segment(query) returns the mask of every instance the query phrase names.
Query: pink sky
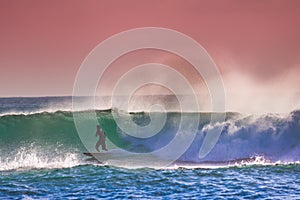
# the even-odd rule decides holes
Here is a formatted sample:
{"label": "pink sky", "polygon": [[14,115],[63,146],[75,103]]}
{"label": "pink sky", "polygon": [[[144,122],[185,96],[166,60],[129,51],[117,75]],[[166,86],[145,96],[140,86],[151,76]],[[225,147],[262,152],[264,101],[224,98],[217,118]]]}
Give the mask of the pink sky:
{"label": "pink sky", "polygon": [[249,90],[248,94],[283,93],[295,94],[300,92],[300,65],[300,1],[263,1],[259,0],[249,1],[202,1],[154,0],[150,1],[142,0],[111,1],[107,0],[103,1],[53,0],[33,1],[1,0],[0,5],[0,92],[0,96],[30,96],[71,95],[76,74],[83,60],[94,47],[102,41],[112,35],[132,28],[152,26],[174,29],[192,37],[206,49],[218,66],[223,78],[227,95],[241,93]]}

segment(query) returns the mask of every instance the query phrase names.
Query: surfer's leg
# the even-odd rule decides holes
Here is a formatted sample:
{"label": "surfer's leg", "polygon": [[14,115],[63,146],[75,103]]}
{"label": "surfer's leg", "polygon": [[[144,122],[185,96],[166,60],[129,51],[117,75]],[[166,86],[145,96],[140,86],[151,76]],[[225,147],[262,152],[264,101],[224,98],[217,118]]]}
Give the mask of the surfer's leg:
{"label": "surfer's leg", "polygon": [[108,151],[106,147],[106,145],[104,141],[101,145],[102,146],[102,150]]}
{"label": "surfer's leg", "polygon": [[98,141],[95,146],[95,149],[99,152],[100,152],[99,147],[101,143],[102,142]]}

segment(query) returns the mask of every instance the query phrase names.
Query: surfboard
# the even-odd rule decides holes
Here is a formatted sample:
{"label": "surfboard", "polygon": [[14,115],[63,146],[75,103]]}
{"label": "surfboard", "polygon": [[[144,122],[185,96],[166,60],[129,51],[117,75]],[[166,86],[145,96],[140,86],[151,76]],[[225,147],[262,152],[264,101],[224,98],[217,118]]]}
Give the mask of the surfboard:
{"label": "surfboard", "polygon": [[[129,152],[125,150],[119,149],[111,149],[107,151],[97,152],[81,152],[88,158],[86,159],[94,160],[98,160],[102,162],[112,161],[127,160],[133,157],[137,156],[136,154]],[[144,155],[142,155],[142,156],[144,157]],[[137,155],[139,156],[141,155]]]}
{"label": "surfboard", "polygon": [[84,155],[90,157],[110,157],[114,156],[112,157],[119,156],[129,156],[133,153],[131,153],[125,150],[117,149],[111,149],[107,151],[95,152],[83,152]]}
{"label": "surfboard", "polygon": [[109,150],[111,151],[101,152],[83,152],[84,155],[88,157],[93,158],[104,160],[114,158],[122,157],[123,156],[127,156],[123,154],[125,153],[113,151]]}
{"label": "surfboard", "polygon": [[98,156],[96,157],[110,154],[112,153],[106,152],[108,153],[102,152],[83,152],[83,154],[90,157],[93,157]]}
{"label": "surfboard", "polygon": [[112,155],[112,152],[83,152],[84,155],[87,156],[86,162],[87,161],[92,162],[96,162],[102,164],[103,164],[106,159],[107,161],[107,156]]}

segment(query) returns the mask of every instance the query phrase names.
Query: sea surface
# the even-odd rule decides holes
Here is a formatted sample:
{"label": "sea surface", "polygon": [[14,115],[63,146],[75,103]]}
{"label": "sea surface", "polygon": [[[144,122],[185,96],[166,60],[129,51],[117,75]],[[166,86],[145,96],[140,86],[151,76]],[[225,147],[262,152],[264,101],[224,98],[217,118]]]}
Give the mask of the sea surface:
{"label": "sea surface", "polygon": [[[72,97],[42,97],[38,98],[0,98],[0,199],[96,199],[100,198],[115,199],[264,199],[300,199],[300,110],[282,114],[274,113],[259,115],[252,115],[240,113],[227,113],[223,123],[210,123],[211,113],[178,112],[174,111],[165,113],[131,112],[126,112],[115,109],[96,109],[94,112],[97,120],[107,135],[107,144],[109,151],[97,156],[91,157],[82,154],[86,152],[95,152],[96,136],[95,138],[96,127],[90,126],[88,117],[91,109],[72,110]],[[146,138],[142,138],[131,135],[122,128],[131,127],[131,122],[141,127],[147,127],[155,117],[159,119],[165,119],[163,126],[153,135]],[[199,157],[199,151],[206,135],[211,130],[222,126],[222,131],[214,148],[204,157]],[[170,151],[163,149],[179,136],[183,146],[178,145]],[[199,114],[201,118],[194,131],[189,123],[193,122]],[[78,114],[83,117],[80,122],[74,122],[74,113]],[[81,123],[87,126],[83,131],[77,125]],[[181,122],[183,118],[190,120]]]}

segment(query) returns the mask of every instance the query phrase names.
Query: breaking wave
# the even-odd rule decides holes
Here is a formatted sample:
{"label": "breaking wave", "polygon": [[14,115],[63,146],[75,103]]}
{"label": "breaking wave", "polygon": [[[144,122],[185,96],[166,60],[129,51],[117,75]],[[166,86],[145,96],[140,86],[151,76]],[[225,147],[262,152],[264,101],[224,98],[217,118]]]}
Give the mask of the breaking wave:
{"label": "breaking wave", "polygon": [[[196,133],[192,133],[187,129],[185,134],[195,134],[193,142],[187,149],[185,153],[177,160],[173,166],[199,167],[199,164],[210,166],[221,166],[256,164],[279,164],[296,163],[300,161],[300,109],[287,114],[272,114],[255,116],[236,113],[227,113],[225,122],[220,123],[210,124],[209,121],[211,113],[200,113],[201,119]],[[43,112],[15,114],[7,113],[0,115],[0,171],[33,168],[58,168],[71,167],[86,163],[82,154],[86,149],[79,137],[73,119],[73,114],[69,111]],[[173,112],[167,113],[167,117],[166,124],[158,134],[150,138],[136,138],[125,134],[118,126],[112,115],[111,109],[104,111],[96,111],[99,122],[107,134],[107,136],[113,146],[107,146],[110,148],[121,148],[128,151],[137,151],[141,153],[154,151],[169,143],[176,134],[181,115],[186,115],[193,118],[196,113],[179,113]],[[204,158],[200,159],[198,156],[204,138],[208,130],[220,127],[224,127],[217,143],[211,152]],[[127,113],[128,118],[138,124],[145,124],[149,123],[149,113],[142,112],[140,113]],[[94,146],[96,139],[93,134],[91,137],[91,142]]]}

